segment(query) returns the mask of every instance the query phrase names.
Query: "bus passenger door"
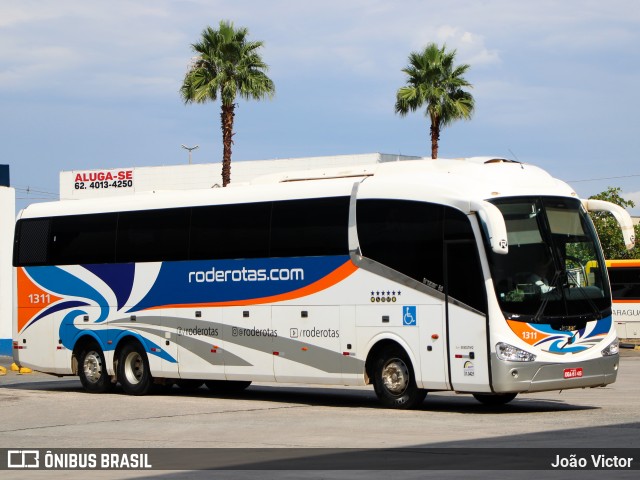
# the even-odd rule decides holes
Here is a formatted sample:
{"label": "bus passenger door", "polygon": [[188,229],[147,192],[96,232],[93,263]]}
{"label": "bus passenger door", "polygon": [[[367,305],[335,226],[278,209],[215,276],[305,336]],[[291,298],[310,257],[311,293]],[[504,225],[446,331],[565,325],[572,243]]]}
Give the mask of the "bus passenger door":
{"label": "bus passenger door", "polygon": [[486,294],[483,276],[475,242],[471,240],[445,241],[445,269],[446,325],[447,332],[449,376],[452,390],[464,392],[489,392],[489,362],[487,344],[487,333]]}
{"label": "bus passenger door", "polygon": [[418,381],[422,383],[421,388],[437,390],[448,389],[448,384],[446,364],[446,338],[443,333],[444,327],[444,308],[442,304],[420,305],[417,308],[417,322],[420,332],[420,353],[421,375]]}

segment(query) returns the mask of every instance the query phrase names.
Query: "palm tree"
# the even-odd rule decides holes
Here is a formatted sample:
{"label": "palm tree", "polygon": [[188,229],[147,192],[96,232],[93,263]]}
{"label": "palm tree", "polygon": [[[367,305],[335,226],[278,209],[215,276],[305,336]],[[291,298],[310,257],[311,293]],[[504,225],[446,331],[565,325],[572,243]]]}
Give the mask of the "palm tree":
{"label": "palm tree", "polygon": [[232,22],[221,20],[218,31],[208,27],[203,30],[200,41],[191,45],[196,54],[185,76],[180,92],[181,96],[185,103],[203,103],[221,98],[221,123],[223,143],[222,179],[223,187],[230,183],[231,157],[231,147],[233,143],[233,126],[237,95],[246,100],[253,99],[257,100],[273,97],[275,90],[274,83],[266,74],[268,67],[263,61],[258,51],[263,45],[263,41],[247,41],[248,32],[246,28],[235,28]]}
{"label": "palm tree", "polygon": [[396,99],[395,111],[404,117],[409,111],[415,111],[426,104],[426,114],[431,120],[430,130],[432,158],[436,159],[438,155],[438,144],[441,129],[459,119],[470,119],[474,109],[474,99],[471,94],[463,90],[464,86],[472,88],[472,85],[463,78],[463,74],[471,67],[466,64],[455,66],[454,62],[456,51],[447,52],[445,44],[441,49],[434,43],[429,43],[422,52],[412,52],[409,56],[409,65],[401,71],[407,74],[407,85],[398,89]]}

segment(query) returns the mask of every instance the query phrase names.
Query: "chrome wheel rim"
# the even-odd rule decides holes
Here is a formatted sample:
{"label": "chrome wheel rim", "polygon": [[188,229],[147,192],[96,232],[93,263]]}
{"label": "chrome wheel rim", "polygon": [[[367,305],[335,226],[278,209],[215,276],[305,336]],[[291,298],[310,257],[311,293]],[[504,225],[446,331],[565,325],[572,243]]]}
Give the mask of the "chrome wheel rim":
{"label": "chrome wheel rim", "polygon": [[99,381],[102,375],[102,360],[100,355],[96,351],[91,351],[85,356],[83,364],[83,369],[85,378],[91,383],[95,384]]}
{"label": "chrome wheel rim", "polygon": [[139,384],[145,373],[143,360],[141,355],[137,352],[132,352],[127,355],[125,360],[124,371],[125,376],[129,384]]}
{"label": "chrome wheel rim", "polygon": [[406,390],[409,384],[409,370],[406,364],[400,359],[395,358],[388,361],[384,366],[382,370],[382,379],[385,389],[394,395],[400,395]]}

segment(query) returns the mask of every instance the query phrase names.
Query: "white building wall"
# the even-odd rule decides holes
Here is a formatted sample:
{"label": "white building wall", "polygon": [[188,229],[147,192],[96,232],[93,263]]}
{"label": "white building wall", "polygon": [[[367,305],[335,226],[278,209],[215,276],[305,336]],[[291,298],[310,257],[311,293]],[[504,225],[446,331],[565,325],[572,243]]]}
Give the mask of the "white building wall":
{"label": "white building wall", "polygon": [[0,233],[0,276],[0,355],[12,355],[12,317],[13,313],[12,266],[12,258],[15,218],[15,191],[13,188],[0,186]]}
{"label": "white building wall", "polygon": [[[221,174],[221,162],[210,164],[191,164],[167,166],[139,167],[93,170],[64,171],[60,173],[60,200],[109,196],[156,190],[185,190],[211,188],[222,185]],[[366,154],[327,156],[248,161],[231,161],[231,183],[235,184],[248,182],[260,176],[283,172],[313,170],[346,166],[366,165],[387,162],[419,159],[420,157],[376,153]]]}

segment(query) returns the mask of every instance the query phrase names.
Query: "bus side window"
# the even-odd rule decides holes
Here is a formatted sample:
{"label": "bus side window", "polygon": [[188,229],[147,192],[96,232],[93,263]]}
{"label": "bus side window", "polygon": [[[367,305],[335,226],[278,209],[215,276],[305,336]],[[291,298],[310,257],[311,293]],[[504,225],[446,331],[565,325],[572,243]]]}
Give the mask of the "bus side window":
{"label": "bus side window", "polygon": [[115,250],[117,217],[116,213],[77,215],[51,218],[52,224],[50,238],[50,245],[49,264],[60,265],[110,263],[115,260]]}
{"label": "bus side window", "polygon": [[398,200],[375,200],[358,200],[357,207],[358,238],[363,255],[400,272],[420,282],[442,291],[444,287],[443,272],[443,206],[421,202]]}
{"label": "bus side window", "polygon": [[612,296],[614,300],[640,300],[640,268],[632,267],[625,267],[615,268],[609,267],[608,273],[610,280],[612,292]]}
{"label": "bus side window", "polygon": [[116,262],[140,262],[185,260],[188,254],[189,220],[190,209],[186,208],[124,212],[119,214],[116,253]]}
{"label": "bus side window", "polygon": [[483,275],[478,253],[477,243],[468,217],[461,212],[446,206],[445,229],[444,233],[447,249],[447,291],[448,295],[484,313],[487,312],[486,294]]}
{"label": "bus side window", "polygon": [[271,211],[271,202],[258,202],[260,203],[239,204],[193,207],[192,211],[189,253],[190,260],[213,259],[261,258],[268,257],[269,226]]}
{"label": "bus side window", "polygon": [[273,207],[271,224],[270,257],[286,257],[344,255],[348,255],[348,231],[349,197],[324,198],[274,202]]}
{"label": "bus side window", "polygon": [[16,247],[14,247],[14,266],[20,266],[43,265],[47,263],[48,259],[48,251],[51,222],[50,218],[44,218],[40,219],[30,219],[20,220],[16,227]]}

